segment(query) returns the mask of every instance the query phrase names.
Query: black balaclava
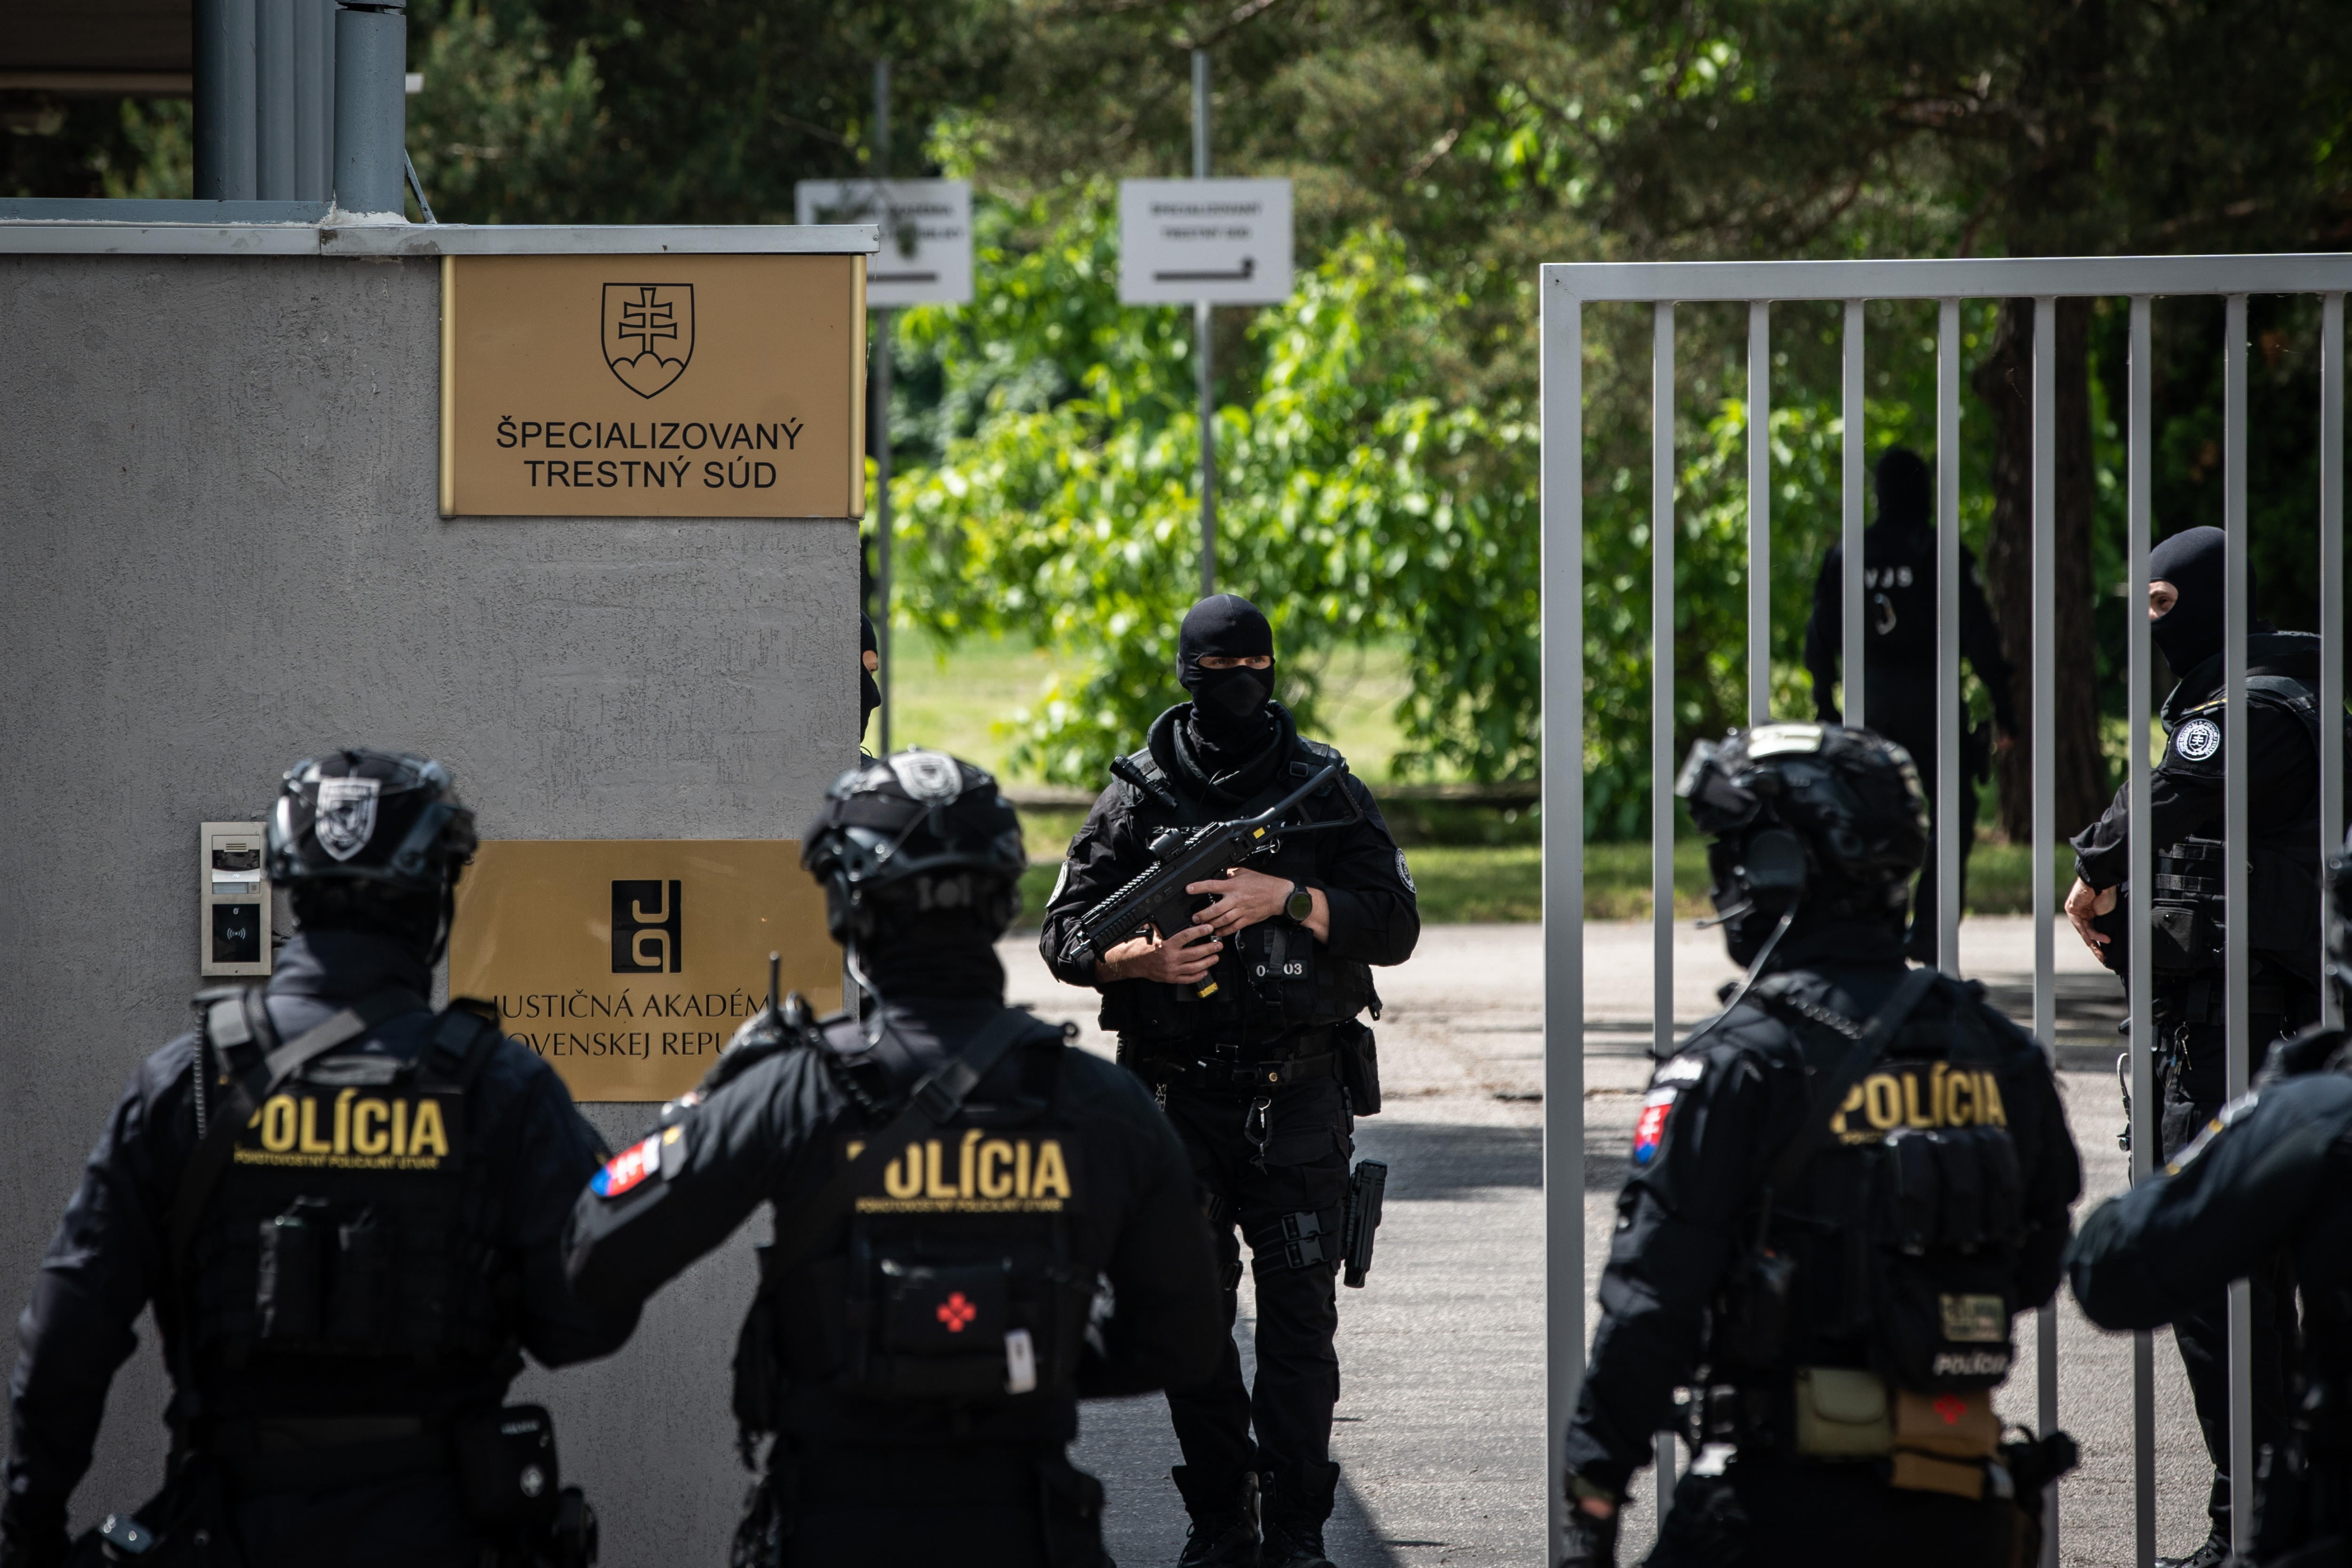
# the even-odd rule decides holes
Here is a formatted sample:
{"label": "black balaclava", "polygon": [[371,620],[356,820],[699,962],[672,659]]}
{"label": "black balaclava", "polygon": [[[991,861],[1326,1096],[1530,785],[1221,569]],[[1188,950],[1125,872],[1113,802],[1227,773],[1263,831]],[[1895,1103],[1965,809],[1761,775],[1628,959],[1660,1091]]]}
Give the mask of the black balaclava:
{"label": "black balaclava", "polygon": [[[2220,528],[2206,526],[2189,529],[2168,537],[2152,548],[2148,563],[2148,580],[2169,582],[2179,595],[2172,609],[2151,624],[2152,636],[2176,675],[2182,677],[2223,649],[2226,623],[2226,533]],[[2256,599],[2252,562],[2246,566],[2249,626]]]}
{"label": "black balaclava", "polygon": [[916,913],[909,899],[887,919],[877,919],[873,934],[857,941],[858,965],[876,990],[892,1002],[912,997],[1002,997],[1005,975],[993,944],[1003,928],[973,911],[961,910]]}
{"label": "black balaclava", "polygon": [[1904,527],[1924,527],[1931,524],[1933,510],[1932,475],[1927,464],[1918,453],[1906,447],[1894,447],[1883,456],[1875,470],[1875,487],[1878,503],[1878,521]]}
{"label": "black balaclava", "polygon": [[863,655],[867,652],[878,652],[877,631],[869,616],[861,614],[862,635],[860,669],[861,693],[861,738],[875,709],[880,705],[881,695],[873,673],[865,668]]}
{"label": "black balaclava", "polygon": [[1231,767],[1261,750],[1273,723],[1267,706],[1272,691],[1273,668],[1204,669],[1198,661],[1203,657],[1272,657],[1274,650],[1269,622],[1255,606],[1237,595],[1223,593],[1202,599],[1190,611],[1180,627],[1179,681],[1192,696],[1190,737],[1213,764]]}

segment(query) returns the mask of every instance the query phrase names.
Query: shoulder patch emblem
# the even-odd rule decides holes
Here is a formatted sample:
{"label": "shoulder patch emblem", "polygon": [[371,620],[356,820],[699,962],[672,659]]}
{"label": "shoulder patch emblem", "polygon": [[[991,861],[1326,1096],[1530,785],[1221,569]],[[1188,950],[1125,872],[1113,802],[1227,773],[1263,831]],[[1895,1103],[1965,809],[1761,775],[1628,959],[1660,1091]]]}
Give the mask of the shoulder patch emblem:
{"label": "shoulder patch emblem", "polygon": [[1686,1085],[1697,1083],[1704,1076],[1706,1065],[1705,1058],[1686,1055],[1675,1057],[1659,1067],[1651,1081],[1653,1089],[1668,1085]]}
{"label": "shoulder patch emblem", "polygon": [[2172,736],[2173,748],[2183,759],[2192,762],[2202,762],[2213,756],[2221,748],[2222,737],[2220,728],[2212,720],[2197,717],[2183,724]]}
{"label": "shoulder patch emblem", "polygon": [[657,1173],[660,1167],[659,1135],[650,1136],[625,1150],[606,1163],[589,1182],[590,1190],[601,1197],[610,1199],[619,1197]]}
{"label": "shoulder patch emblem", "polygon": [[1670,1114],[1681,1090],[1675,1086],[1654,1088],[1645,1098],[1633,1135],[1632,1158],[1635,1166],[1647,1166],[1658,1153]]}
{"label": "shoulder patch emblem", "polygon": [[1417,894],[1417,888],[1410,872],[1404,852],[1400,847],[1396,854],[1397,871],[1400,879],[1408,890]]}

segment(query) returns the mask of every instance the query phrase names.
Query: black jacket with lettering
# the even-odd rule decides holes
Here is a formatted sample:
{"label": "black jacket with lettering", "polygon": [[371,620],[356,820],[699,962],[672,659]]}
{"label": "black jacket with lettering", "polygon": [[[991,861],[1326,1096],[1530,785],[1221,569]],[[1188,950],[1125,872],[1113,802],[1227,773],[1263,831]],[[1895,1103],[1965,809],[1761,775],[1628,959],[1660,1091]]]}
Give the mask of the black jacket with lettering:
{"label": "black jacket with lettering", "polygon": [[[1733,1265],[1754,1242],[1765,1179],[1785,1147],[1811,1126],[1808,1081],[1836,1068],[1853,1041],[1804,1017],[1801,1005],[1822,1006],[1856,1022],[1869,1019],[1905,976],[1898,935],[1866,926],[1794,931],[1771,966],[1788,986],[1786,1000],[1745,999],[1691,1046],[1656,1068],[1642,1106],[1599,1299],[1602,1313],[1567,1440],[1567,1461],[1580,1475],[1617,1491],[1652,1455],[1652,1434],[1671,1421],[1675,1389],[1690,1384],[1709,1351],[1705,1332]],[[1867,1148],[1897,1128],[2005,1124],[2016,1149],[2022,1182],[2023,1239],[2015,1253],[2011,1298],[2022,1310],[2047,1300],[2057,1284],[2070,1205],[2081,1191],[2080,1164],[2046,1057],[2037,1043],[1969,989],[1947,981],[1930,991],[1848,1100],[1836,1134],[1844,1149]],[[1793,1192],[1774,1195],[1769,1236],[1773,1249],[1796,1262],[1782,1374],[1800,1365],[1868,1366],[1872,1312],[1851,1249],[1861,1238],[1822,1217],[1859,1208],[1853,1184],[1866,1166],[1832,1147],[1813,1157]],[[1993,1065],[1961,1073],[1945,1060],[1964,1055],[1952,1037],[1958,1029],[1973,1037],[1967,1054]]]}
{"label": "black jacket with lettering", "polygon": [[2342,1379],[2352,1365],[2352,1076],[2343,1031],[2315,1030],[2276,1048],[2273,1060],[2285,1070],[2223,1108],[2204,1131],[2158,1175],[2095,1209],[2084,1220],[2067,1255],[2069,1285],[2088,1318],[2108,1330],[2152,1330],[2201,1308],[2223,1289],[2282,1250],[2291,1252],[2307,1321],[2304,1344],[2322,1363],[2312,1370]]}
{"label": "black jacket with lettering", "polygon": [[[1339,755],[1334,749],[1299,738],[1287,712],[1274,703],[1289,761],[1265,790],[1245,800],[1223,795],[1196,774],[1178,751],[1177,730],[1190,715],[1189,702],[1165,710],[1151,727],[1144,753],[1178,804],[1173,807],[1121,779],[1105,789],[1069,846],[1059,879],[1043,917],[1039,951],[1059,980],[1105,991],[1102,1026],[1130,1038],[1139,1036],[1171,1041],[1198,1038],[1263,1044],[1303,1025],[1336,1023],[1375,1001],[1369,967],[1401,963],[1410,957],[1421,931],[1417,899],[1406,864],[1366,785],[1347,773],[1296,809],[1297,816],[1317,822],[1342,819],[1360,807],[1363,817],[1353,825],[1286,839],[1276,854],[1250,862],[1251,868],[1322,889],[1329,908],[1329,940],[1314,943],[1313,960],[1346,1010],[1334,1016],[1286,1016],[1261,1005],[1243,969],[1250,949],[1276,921],[1245,930],[1222,953],[1214,972],[1217,997],[1198,1005],[1183,988],[1135,979],[1103,987],[1094,974],[1097,957],[1080,934],[1079,918],[1153,863],[1149,843],[1161,829],[1245,817],[1272,805]],[[1201,1021],[1188,1029],[1182,1021],[1194,1014]]]}
{"label": "black jacket with lettering", "polygon": [[[1878,523],[1864,530],[1865,601],[1864,713],[1874,730],[1902,726],[1899,721],[1925,697],[1924,721],[1932,724],[1936,664],[1937,567],[1936,533],[1928,525]],[[2003,654],[1972,553],[1961,546],[1959,648],[1987,689],[1997,725],[2006,734],[2017,733],[2010,664]],[[1843,545],[1830,548],[1817,580],[1805,640],[1804,663],[1811,673],[1818,718],[1829,722],[1840,719],[1832,695],[1843,653]]]}
{"label": "black jacket with lettering", "polygon": [[[783,1217],[816,1194],[849,1154],[848,1146],[889,1122],[916,1082],[998,1013],[994,997],[913,998],[886,1005],[872,1047],[856,1021],[837,1017],[824,1026],[824,1047],[789,1041],[711,1091],[672,1103],[649,1140],[667,1139],[646,1175],[625,1150],[577,1201],[566,1240],[567,1266],[581,1300],[612,1310],[631,1309],[729,1236],[763,1201]],[[1125,1395],[1190,1384],[1208,1373],[1226,1342],[1215,1266],[1188,1157],[1164,1116],[1132,1074],[1048,1036],[1042,1044],[1017,1044],[971,1091],[966,1113],[1017,1143],[1024,1127],[1048,1128],[1067,1144],[1060,1165],[1070,1185],[1066,1236],[1072,1273],[1108,1280],[1114,1309],[1076,1369],[1077,1397]],[[993,1401],[869,1397],[835,1379],[794,1382],[788,1377],[775,1428],[801,1440],[893,1444],[998,1442],[1064,1444],[1076,1435],[1075,1398]],[[849,1250],[857,1221],[846,1215],[835,1221],[815,1256],[836,1258]],[[836,1299],[782,1302],[785,1320],[840,1310]],[[925,1183],[958,1183],[960,1151],[950,1146]]]}
{"label": "black jacket with lettering", "polygon": [[[311,1416],[394,1411],[433,1419],[500,1402],[526,1352],[549,1367],[610,1353],[635,1325],[633,1307],[594,1314],[573,1301],[563,1279],[559,1240],[573,1197],[606,1153],[551,1068],[511,1039],[499,1042],[473,1081],[461,1154],[474,1174],[471,1237],[505,1281],[505,1342],[488,1353],[427,1369],[403,1359],[362,1384],[324,1375],[290,1387],[257,1362],[248,1367],[203,1353],[189,1373],[183,1290],[168,1256],[168,1226],[179,1182],[198,1142],[190,1089],[197,1038],[192,1031],[155,1052],[135,1071],[91,1156],[42,1264],[19,1326],[21,1352],[14,1373],[5,1521],[13,1536],[61,1527],[69,1496],[88,1468],[110,1380],[134,1345],[133,1322],[152,1303],[174,1378],[194,1377],[173,1396],[174,1420],[198,1409],[205,1423],[290,1415]],[[280,951],[265,995],[281,1038],[291,1039],[350,1005],[394,985],[429,995],[430,971],[396,944],[355,932],[324,931],[299,934]],[[422,1009],[390,1019],[326,1058],[386,1057],[413,1061],[425,1047],[436,1014]],[[450,1237],[450,1247],[476,1251],[467,1237]],[[225,1202],[216,1191],[206,1215]]]}
{"label": "black jacket with lettering", "polygon": [[[2252,920],[2249,931],[2250,945],[2315,984],[2320,938],[2317,729],[2318,638],[2308,632],[2265,632],[2248,637],[2252,731],[2248,777]],[[2161,849],[2192,837],[2222,837],[2227,744],[2224,655],[2216,654],[2186,674],[2165,700],[2158,715],[2168,732],[2168,745],[2151,777],[2150,808],[2155,847]],[[2080,879],[2095,889],[2115,888],[2126,879],[2130,829],[2128,786],[2124,787],[2099,818],[2073,838]]]}

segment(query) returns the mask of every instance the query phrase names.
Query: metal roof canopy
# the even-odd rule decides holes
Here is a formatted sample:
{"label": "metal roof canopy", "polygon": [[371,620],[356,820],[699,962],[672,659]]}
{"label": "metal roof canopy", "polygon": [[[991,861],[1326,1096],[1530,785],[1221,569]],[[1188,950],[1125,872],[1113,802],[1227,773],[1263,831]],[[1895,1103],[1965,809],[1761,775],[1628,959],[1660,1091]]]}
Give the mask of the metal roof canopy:
{"label": "metal roof canopy", "polygon": [[356,258],[438,257],[461,255],[873,254],[880,248],[877,225],[742,226],[506,226],[359,224],[212,224],[0,218],[0,255],[246,256],[315,256]]}

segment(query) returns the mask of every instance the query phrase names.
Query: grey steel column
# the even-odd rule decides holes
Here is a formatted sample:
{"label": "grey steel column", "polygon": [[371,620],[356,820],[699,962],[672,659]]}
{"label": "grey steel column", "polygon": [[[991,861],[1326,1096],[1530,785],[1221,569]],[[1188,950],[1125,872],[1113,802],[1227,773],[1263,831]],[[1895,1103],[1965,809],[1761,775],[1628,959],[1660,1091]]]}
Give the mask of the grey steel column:
{"label": "grey steel column", "polygon": [[[2043,296],[2035,300],[2033,347],[2032,575],[2032,817],[2035,931],[2034,1033],[2055,1059],[2053,923],[2057,910],[2052,879],[2055,843],[2054,759],[2055,483],[2055,300]],[[2045,1305],[2037,1311],[2037,1423],[2043,1435],[2057,1430],[2057,1327],[2054,1305]],[[2057,1568],[2059,1531],[2058,1492],[2054,1482],[2045,1495],[2043,1559],[2046,1568]]]}
{"label": "grey steel column", "polygon": [[[892,685],[891,629],[893,530],[890,506],[891,455],[889,419],[891,391],[891,309],[868,308],[873,322],[873,412],[871,417],[877,468],[876,522],[877,611],[876,627],[879,672],[879,755],[887,756],[892,752]],[[874,73],[875,121],[871,173],[877,184],[889,177],[889,140],[890,61],[877,61]]]}
{"label": "grey steel column", "polygon": [[298,68],[296,0],[256,0],[257,136],[257,189],[259,199],[283,201],[297,198],[298,129],[296,77]]}
{"label": "grey steel column", "polygon": [[1961,563],[1959,533],[1960,301],[1950,298],[1939,302],[1937,399],[1937,762],[1932,787],[1935,792],[1937,909],[1917,911],[1916,918],[1934,918],[1938,967],[1955,978],[1960,973],[1957,934],[1961,910],[1961,847],[1974,822],[1961,820],[1960,777],[1961,689],[1959,629]]}
{"label": "grey steel column", "polygon": [[[1215,594],[1215,489],[1212,350],[1213,305],[1205,300],[1195,304],[1196,370],[1200,432],[1201,593],[1203,598]],[[1211,177],[1210,62],[1207,49],[1194,49],[1192,53],[1193,174],[1197,180]]]}
{"label": "grey steel column", "polygon": [[[1675,488],[1675,304],[1665,301],[1654,307],[1653,513],[1651,752],[1652,772],[1654,939],[1653,1057],[1662,1060],[1674,1051],[1674,858],[1675,822],[1673,786],[1677,763],[1674,755]],[[1662,1431],[1654,1438],[1657,1516],[1662,1523],[1670,1509],[1675,1457],[1673,1436]]]}
{"label": "grey steel column", "polygon": [[1546,279],[1540,302],[1542,805],[1545,1088],[1542,1177],[1545,1210],[1546,1440],[1547,1538],[1539,1562],[1555,1560],[1564,1527],[1565,1426],[1573,1411],[1584,1363],[1583,902],[1584,897],[1583,663],[1581,305],[1557,279]]}
{"label": "grey steel column", "polygon": [[[2130,301],[2127,437],[2127,552],[2131,584],[2127,606],[2128,685],[2125,710],[2128,729],[2128,819],[2137,825],[2150,822],[2153,763],[2147,735],[2153,683],[2151,627],[2146,613],[2152,508],[2152,364],[2149,298],[2137,296]],[[2131,1176],[2135,1184],[2152,1174],[2159,1149],[2152,1002],[2152,957],[2149,939],[2154,846],[2150,833],[2138,830],[2127,838],[2128,921],[2127,977]],[[2135,1563],[2151,1563],[2157,1557],[2154,1357],[2152,1335],[2143,1331],[2133,1335],[2132,1373],[2133,1392]]]}
{"label": "grey steel column", "polygon": [[331,195],[332,124],[329,108],[328,86],[332,71],[332,0],[295,0],[294,37],[295,199],[322,201]]}
{"label": "grey steel column", "polygon": [[194,195],[201,200],[252,200],[257,195],[257,98],[255,37],[255,0],[196,0],[193,30],[194,117]]}
{"label": "grey steel column", "polygon": [[[2250,731],[2247,717],[2247,584],[2245,294],[2231,294],[2225,307],[2225,847],[2226,1082],[2229,1098],[2242,1096],[2249,1086],[2251,1052],[2249,923],[2235,913],[2250,908],[2248,879]],[[2255,1494],[2252,1453],[2250,1281],[2242,1279],[2229,1286],[2227,1344],[2232,1547],[2242,1554],[2251,1551]]]}
{"label": "grey steel column", "polygon": [[1748,474],[1748,723],[1755,726],[1769,721],[1771,700],[1770,637],[1770,395],[1769,303],[1759,300],[1748,305],[1747,443]]}
{"label": "grey steel column", "polygon": [[1843,598],[1842,716],[1847,727],[1864,727],[1864,660],[1865,622],[1864,522],[1864,301],[1851,299],[1843,303]]}
{"label": "grey steel column", "polygon": [[[2321,339],[2320,522],[2320,627],[2322,638],[2320,711],[2340,725],[2343,712],[2343,331],[2344,293],[2324,295]],[[2322,744],[2320,750],[2322,866],[2341,852],[2344,836],[2342,747]],[[2323,1022],[2338,1027],[2342,1021],[2333,986],[2322,984]],[[2323,909],[2320,938],[2324,974],[2326,913]]]}
{"label": "grey steel column", "polygon": [[398,5],[341,5],[336,14],[335,204],[350,213],[404,213],[405,16]]}

